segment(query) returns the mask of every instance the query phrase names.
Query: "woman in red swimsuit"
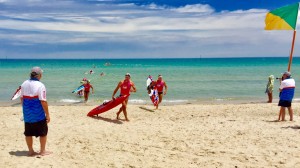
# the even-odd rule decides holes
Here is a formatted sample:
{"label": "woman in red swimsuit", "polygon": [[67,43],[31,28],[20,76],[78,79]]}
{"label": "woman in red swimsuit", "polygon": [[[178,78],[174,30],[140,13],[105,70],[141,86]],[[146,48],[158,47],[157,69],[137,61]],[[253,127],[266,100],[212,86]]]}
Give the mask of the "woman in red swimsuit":
{"label": "woman in red swimsuit", "polygon": [[84,92],[85,104],[88,100],[90,89],[91,87],[92,89],[92,94],[94,94],[94,89],[92,85],[91,86],[89,79],[88,81],[87,79],[85,84],[83,84],[84,88]]}
{"label": "woman in red swimsuit", "polygon": [[[136,88],[134,83],[130,80],[130,76],[131,77],[129,73],[128,72],[125,76],[125,79],[119,82],[113,93],[112,98],[112,99],[116,99],[114,97],[117,92],[119,89],[120,87],[120,96],[125,95],[130,95],[130,92],[136,92]],[[126,110],[129,96],[123,103],[122,101],[122,106],[117,113],[117,119],[119,119],[119,116],[122,111],[123,111],[124,116],[126,121],[130,121],[129,120],[127,116],[127,112]]]}

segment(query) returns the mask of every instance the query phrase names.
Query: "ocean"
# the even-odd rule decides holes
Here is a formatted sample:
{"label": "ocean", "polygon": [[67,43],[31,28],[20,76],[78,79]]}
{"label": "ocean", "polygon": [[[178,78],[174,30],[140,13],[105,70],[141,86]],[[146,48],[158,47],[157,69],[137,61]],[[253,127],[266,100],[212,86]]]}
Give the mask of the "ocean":
{"label": "ocean", "polygon": [[[268,81],[268,76],[272,74],[276,77],[281,77],[281,73],[287,70],[288,57],[284,58],[209,58],[167,59],[78,59],[71,60],[69,59],[38,59],[25,60],[5,59],[0,60],[0,74],[1,78],[0,87],[0,101],[2,104],[19,102],[17,100],[11,101],[10,99],[18,86],[25,80],[29,78],[30,69],[34,66],[40,66],[44,71],[42,81],[45,85],[47,89],[47,97],[49,104],[60,104],[77,103],[84,100],[71,92],[80,85],[80,81],[85,77],[88,78],[95,89],[95,94],[90,95],[89,101],[99,105],[105,100],[111,99],[112,94],[119,81],[122,80],[127,72],[131,74],[131,78],[137,88],[137,92],[130,95],[130,102],[137,104],[151,104],[146,89],[146,80],[148,75],[152,75],[155,80],[160,73],[168,86],[168,92],[164,99],[164,103],[172,104],[181,103],[191,103],[208,102],[212,103],[235,102],[263,102],[267,100],[265,92],[266,85]],[[296,86],[300,77],[300,58],[294,57],[291,69],[292,75],[296,82]],[[273,93],[274,99],[278,99],[278,93],[279,81],[276,79]],[[295,97],[296,100],[300,98],[299,88],[296,87]],[[94,70],[95,74],[84,74],[90,70]],[[106,76],[99,76],[103,72]],[[110,66],[105,66],[106,63],[110,63]]]}

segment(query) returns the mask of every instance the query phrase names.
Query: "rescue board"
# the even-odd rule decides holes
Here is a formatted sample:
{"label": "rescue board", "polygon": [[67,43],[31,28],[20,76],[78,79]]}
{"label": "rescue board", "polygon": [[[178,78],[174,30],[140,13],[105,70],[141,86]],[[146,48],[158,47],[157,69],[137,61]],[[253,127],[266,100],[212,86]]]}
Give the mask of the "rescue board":
{"label": "rescue board", "polygon": [[84,86],[82,85],[80,86],[76,89],[72,91],[72,93],[76,93],[84,89]]}
{"label": "rescue board", "polygon": [[21,87],[19,87],[15,92],[12,97],[11,100],[14,100],[20,97],[21,93]]}
{"label": "rescue board", "polygon": [[87,115],[87,116],[91,116],[89,117],[103,113],[110,110],[111,109],[117,106],[127,99],[130,95],[125,95],[123,96],[118,97],[115,99],[111,100],[107,102],[105,102],[99,106],[98,106],[90,111]]}

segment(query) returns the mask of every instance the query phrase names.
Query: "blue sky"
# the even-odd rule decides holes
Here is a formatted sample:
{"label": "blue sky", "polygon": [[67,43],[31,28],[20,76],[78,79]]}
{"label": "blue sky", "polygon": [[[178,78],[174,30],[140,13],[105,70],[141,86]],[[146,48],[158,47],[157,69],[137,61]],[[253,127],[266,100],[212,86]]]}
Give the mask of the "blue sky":
{"label": "blue sky", "polygon": [[[292,35],[292,31],[264,31],[264,25],[265,14],[270,10],[289,4],[298,2],[291,0],[280,1],[268,0],[162,0],[58,0],[0,0],[0,58],[150,58],[207,57],[211,58],[222,57],[249,57],[272,56],[289,56]],[[300,43],[299,35],[296,40],[295,56],[299,55],[300,51],[297,47],[297,43]]]}

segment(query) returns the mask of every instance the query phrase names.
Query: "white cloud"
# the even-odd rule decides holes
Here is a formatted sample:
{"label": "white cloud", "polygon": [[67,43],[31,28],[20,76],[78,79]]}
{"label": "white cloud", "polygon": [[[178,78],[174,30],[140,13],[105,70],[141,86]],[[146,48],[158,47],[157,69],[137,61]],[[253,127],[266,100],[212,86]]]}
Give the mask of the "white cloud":
{"label": "white cloud", "polygon": [[[128,50],[127,55],[149,54],[164,55],[178,55],[183,54],[190,55],[199,55],[200,54],[212,57],[217,56],[267,55],[268,49],[273,51],[277,54],[282,54],[285,50],[280,47],[272,48],[272,45],[279,46],[289,42],[290,38],[286,38],[288,32],[284,35],[271,32],[264,31],[264,20],[267,10],[257,9],[230,11],[215,12],[211,6],[201,4],[191,5],[187,5],[183,7],[173,8],[151,4],[147,6],[137,6],[133,4],[111,5],[100,4],[96,6],[91,6],[79,4],[72,2],[60,2],[62,3],[50,5],[42,9],[32,7],[28,10],[14,12],[10,11],[0,11],[0,23],[0,29],[16,31],[21,33],[14,33],[8,34],[4,32],[0,34],[0,41],[15,41],[13,45],[40,44],[58,44],[99,43],[105,42],[113,47],[116,43],[121,43],[125,45],[136,46],[136,51]],[[115,54],[126,53],[122,49],[116,48]],[[36,1],[31,3],[41,4]]]}
{"label": "white cloud", "polygon": [[204,4],[205,5],[201,4],[197,4],[195,5],[185,5],[187,6],[171,9],[174,11],[182,13],[213,13],[214,11],[214,10],[210,5]]}
{"label": "white cloud", "polygon": [[87,32],[112,33],[127,33],[145,31],[169,31],[191,30],[195,31],[199,30],[213,30],[253,28],[258,28],[264,24],[263,21],[265,14],[265,10],[257,10],[253,13],[246,11],[243,14],[240,10],[239,12],[216,13],[209,15],[192,15],[188,14],[184,15],[178,15],[172,16],[172,12],[166,12],[166,15],[160,15],[160,12],[144,13],[140,14],[137,10],[137,14],[125,15],[126,9],[120,13],[116,10],[114,15],[109,14],[105,11],[101,12],[97,11],[95,14],[91,13],[89,15],[85,13],[79,14],[71,13],[65,14],[39,13],[28,15],[28,14],[9,16],[7,17],[15,17],[28,20],[29,21],[24,20],[2,19],[0,27],[7,29],[32,30],[41,31],[62,31]]}
{"label": "white cloud", "polygon": [[269,11],[265,9],[250,9],[248,10],[239,10],[228,12],[230,11],[223,11],[220,13],[231,13],[240,14],[251,13],[249,14],[258,13],[265,13],[265,14]]}
{"label": "white cloud", "polygon": [[156,3],[152,3],[150,4],[143,7],[145,7],[151,9],[157,10],[157,9],[161,10],[166,8],[166,6],[161,6],[154,4]]}
{"label": "white cloud", "polygon": [[10,5],[16,5],[25,4],[40,3],[44,1],[42,0],[0,0],[0,3],[4,3]]}

